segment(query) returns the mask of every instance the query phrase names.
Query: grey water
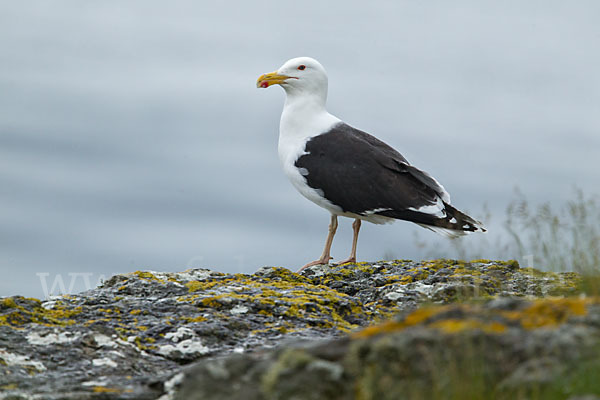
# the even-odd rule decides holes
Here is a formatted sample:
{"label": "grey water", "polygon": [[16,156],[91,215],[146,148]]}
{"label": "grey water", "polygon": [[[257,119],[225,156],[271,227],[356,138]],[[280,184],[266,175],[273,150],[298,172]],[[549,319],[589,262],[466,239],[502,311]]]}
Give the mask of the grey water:
{"label": "grey water", "polygon": [[[281,88],[255,89],[256,77],[279,67],[288,58],[305,55],[317,58],[329,72],[329,110],[347,123],[371,133],[398,149],[411,163],[435,176],[451,194],[454,206],[478,214],[486,204],[492,215],[502,215],[516,186],[533,202],[561,203],[569,199],[574,187],[593,193],[600,182],[600,3],[596,1],[458,1],[292,2],[120,1],[86,2],[71,0],[52,2],[38,1],[0,3],[0,272],[0,295],[43,296],[88,289],[112,274],[143,269],[177,271],[196,266],[228,272],[251,272],[266,264],[296,268],[320,255],[328,224],[328,213],[302,198],[284,178],[277,156],[278,123],[284,97]],[[444,240],[407,222],[384,226],[362,225],[358,258],[377,261],[387,255],[418,260],[425,255],[413,237],[433,243]],[[342,220],[332,251],[337,260],[349,254],[351,234],[350,220]],[[503,234],[500,219],[490,222],[490,237]],[[473,235],[461,240],[481,240]]]}

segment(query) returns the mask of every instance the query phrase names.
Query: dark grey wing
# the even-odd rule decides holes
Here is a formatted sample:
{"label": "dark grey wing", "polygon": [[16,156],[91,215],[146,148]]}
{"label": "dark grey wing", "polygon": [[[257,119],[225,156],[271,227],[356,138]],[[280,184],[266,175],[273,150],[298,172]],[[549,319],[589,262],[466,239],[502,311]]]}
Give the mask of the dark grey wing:
{"label": "dark grey wing", "polygon": [[439,226],[442,220],[445,228],[450,229],[465,230],[462,225],[450,221],[458,211],[449,205],[449,197],[443,187],[428,174],[410,165],[404,157],[390,146],[370,135],[341,122],[326,133],[312,138],[307,142],[304,155],[300,156],[294,165],[299,168],[303,168],[308,172],[305,177],[309,186],[323,191],[325,198],[345,211],[361,215],[377,214],[427,225]]}

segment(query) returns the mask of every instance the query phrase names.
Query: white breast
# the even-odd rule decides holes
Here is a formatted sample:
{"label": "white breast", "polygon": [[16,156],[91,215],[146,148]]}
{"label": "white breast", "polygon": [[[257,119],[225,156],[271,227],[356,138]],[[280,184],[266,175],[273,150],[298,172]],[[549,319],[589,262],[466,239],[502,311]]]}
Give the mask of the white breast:
{"label": "white breast", "polygon": [[336,206],[326,199],[325,199],[321,190],[316,190],[308,186],[305,176],[310,172],[304,169],[300,170],[295,166],[295,162],[305,153],[305,147],[308,140],[312,137],[316,136],[329,130],[335,125],[342,121],[324,110],[321,112],[315,112],[315,110],[298,110],[297,108],[285,106],[281,118],[280,131],[278,149],[279,157],[285,174],[296,189],[305,197],[311,201],[335,214],[340,214],[342,211],[340,207]]}

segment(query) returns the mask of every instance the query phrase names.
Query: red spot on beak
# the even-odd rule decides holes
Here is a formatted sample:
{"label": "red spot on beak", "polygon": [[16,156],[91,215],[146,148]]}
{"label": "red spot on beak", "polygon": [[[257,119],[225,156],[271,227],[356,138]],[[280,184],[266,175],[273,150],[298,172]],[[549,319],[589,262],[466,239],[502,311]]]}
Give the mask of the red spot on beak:
{"label": "red spot on beak", "polygon": [[266,81],[265,81],[261,83],[261,87],[263,88],[267,88],[269,85],[270,84]]}

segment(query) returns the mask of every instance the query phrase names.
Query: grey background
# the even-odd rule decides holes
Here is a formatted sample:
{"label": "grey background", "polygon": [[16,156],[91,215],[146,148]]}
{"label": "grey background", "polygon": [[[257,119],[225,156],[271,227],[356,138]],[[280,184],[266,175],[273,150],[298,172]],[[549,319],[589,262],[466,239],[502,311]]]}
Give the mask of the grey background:
{"label": "grey background", "polygon": [[[315,57],[327,68],[330,78],[329,110],[352,125],[372,133],[401,151],[412,163],[434,175],[450,192],[455,206],[480,216],[485,203],[494,215],[502,215],[517,185],[531,201],[561,203],[570,198],[574,185],[589,193],[597,190],[600,161],[600,3],[596,1],[481,1],[297,2],[101,1],[55,1],[1,2],[0,7],[0,271],[0,295],[20,294],[42,297],[46,292],[79,291],[110,274],[143,269],[174,271],[192,267],[210,267],[221,271],[250,272],[265,264],[297,268],[320,255],[328,221],[328,213],[299,196],[281,173],[276,152],[279,118],[284,96],[281,88],[255,89],[257,75],[277,69],[286,59],[303,55]],[[417,227],[402,222],[387,226],[364,225],[359,244],[359,259],[374,260],[389,256],[419,259],[425,255],[413,238]],[[338,260],[348,255],[351,236],[350,222],[343,219],[332,253]],[[488,239],[504,234],[500,218],[492,219]],[[443,240],[423,229],[418,238],[431,243]],[[57,277],[66,286],[50,288]],[[474,244],[483,239],[471,235],[466,240]],[[492,257],[510,258],[511,254],[488,254]],[[39,273],[44,274],[48,286],[45,291]]]}

